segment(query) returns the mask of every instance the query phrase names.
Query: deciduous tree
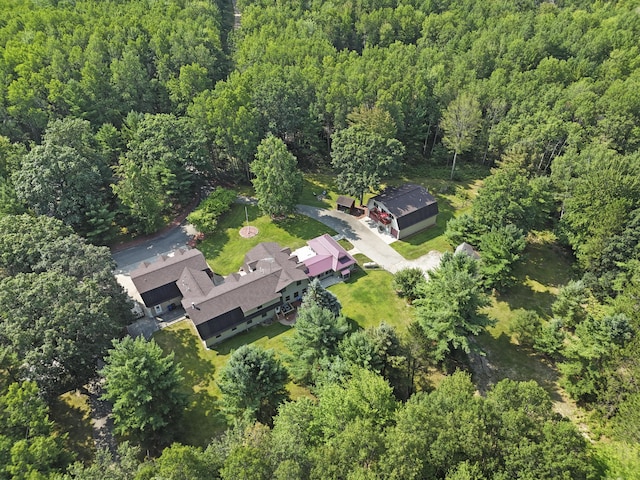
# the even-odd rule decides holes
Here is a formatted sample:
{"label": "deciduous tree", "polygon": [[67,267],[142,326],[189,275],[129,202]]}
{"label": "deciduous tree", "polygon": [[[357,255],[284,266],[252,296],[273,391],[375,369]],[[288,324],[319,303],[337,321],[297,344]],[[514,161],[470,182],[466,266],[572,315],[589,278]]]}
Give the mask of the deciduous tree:
{"label": "deciduous tree", "polygon": [[72,388],[79,388],[95,375],[98,360],[103,356],[112,338],[118,334],[122,326],[110,317],[108,307],[109,299],[101,293],[101,289],[94,279],[86,278],[81,282],[66,274],[53,271],[40,273],[22,273],[3,279],[0,284],[0,342],[15,351],[21,363],[20,378],[35,380],[44,394],[50,397],[60,394]]}
{"label": "deciduous tree", "polygon": [[419,295],[420,285],[425,282],[425,275],[421,268],[406,268],[399,271],[394,274],[393,285],[400,297],[405,298],[410,302],[413,302]]}
{"label": "deciduous tree", "polygon": [[258,200],[258,205],[263,212],[272,216],[286,215],[293,212],[302,188],[303,181],[302,174],[297,166],[297,160],[288,150],[283,141],[272,135],[268,135],[258,147],[255,159],[251,164],[250,169],[255,176],[253,182]]}
{"label": "deciduous tree", "polygon": [[469,150],[481,125],[482,115],[479,104],[476,98],[465,92],[460,94],[451,102],[443,113],[440,126],[444,133],[442,140],[446,147],[454,153],[451,175],[453,181],[455,170],[457,155],[465,152]]}
{"label": "deciduous tree", "polygon": [[106,201],[106,183],[97,165],[70,147],[50,144],[33,148],[25,157],[20,170],[14,174],[13,180],[18,197],[28,205],[36,214],[52,216],[61,220],[73,228],[80,234],[92,233],[91,213],[100,214],[100,208]]}
{"label": "deciduous tree", "polygon": [[64,444],[67,434],[59,435],[55,432],[55,427],[49,418],[49,410],[47,406],[38,394],[38,386],[33,382],[26,381],[21,383],[12,383],[0,397],[0,458],[2,462],[0,466],[0,478],[49,478],[48,476],[61,471],[72,459],[68,452],[64,451]]}
{"label": "deciduous tree", "polygon": [[364,192],[372,189],[378,189],[383,177],[390,175],[396,171],[404,152],[404,146],[394,138],[387,138],[374,131],[369,130],[366,126],[358,124],[334,133],[332,137],[332,164],[337,173],[336,181],[339,189],[351,195],[357,196],[362,204]]}

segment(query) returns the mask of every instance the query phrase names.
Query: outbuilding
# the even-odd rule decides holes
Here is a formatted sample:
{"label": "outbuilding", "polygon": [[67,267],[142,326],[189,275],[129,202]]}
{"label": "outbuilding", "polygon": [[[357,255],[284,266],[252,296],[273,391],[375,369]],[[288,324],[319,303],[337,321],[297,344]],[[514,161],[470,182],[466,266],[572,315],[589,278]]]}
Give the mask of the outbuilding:
{"label": "outbuilding", "polygon": [[402,239],[436,224],[438,209],[437,201],[424,187],[414,184],[405,184],[400,186],[387,188],[380,194],[370,199],[367,204],[369,217],[376,223],[381,231],[385,231],[397,239]]}
{"label": "outbuilding", "polygon": [[355,199],[347,196],[339,196],[336,202],[337,210],[344,211],[350,214],[355,207]]}

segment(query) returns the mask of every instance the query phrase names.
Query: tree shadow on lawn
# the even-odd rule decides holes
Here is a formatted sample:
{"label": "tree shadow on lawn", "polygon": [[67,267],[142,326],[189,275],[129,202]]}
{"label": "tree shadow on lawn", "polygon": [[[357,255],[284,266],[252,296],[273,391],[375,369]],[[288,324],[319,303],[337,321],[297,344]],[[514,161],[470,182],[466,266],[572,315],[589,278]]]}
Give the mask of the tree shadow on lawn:
{"label": "tree shadow on lawn", "polygon": [[519,284],[512,287],[504,293],[500,294],[496,294],[496,300],[504,302],[508,305],[510,310],[515,310],[522,309],[535,311],[539,315],[543,317],[549,317],[552,315],[551,306],[557,296],[548,291],[537,291],[525,284]]}
{"label": "tree shadow on lawn", "polygon": [[516,381],[525,381],[534,380],[549,393],[552,402],[565,402],[557,383],[559,375],[555,367],[550,364],[548,360],[532,351],[516,345],[511,342],[511,338],[503,332],[496,337],[487,332],[476,337],[477,343],[486,354],[484,365],[480,370],[473,368],[473,379],[479,391],[484,394],[494,385],[506,378]]}
{"label": "tree shadow on lawn", "polygon": [[[327,183],[325,178],[315,178],[311,179],[305,176],[302,191],[298,203],[323,208],[332,208],[334,202],[332,198],[332,191],[336,187],[332,184]],[[327,193],[322,196],[323,191]]]}
{"label": "tree shadow on lawn", "polygon": [[196,392],[191,392],[188,399],[189,403],[185,410],[184,415],[176,431],[176,440],[184,444],[199,446],[203,448],[209,445],[216,436],[227,428],[227,421],[226,417],[220,410],[220,404],[217,397],[211,394],[206,390],[201,390]]}
{"label": "tree shadow on lawn", "polygon": [[195,386],[201,386],[205,388],[207,383],[212,379],[215,372],[215,366],[209,361],[201,357],[198,353],[202,347],[193,331],[189,328],[182,328],[168,331],[163,330],[157,333],[154,337],[157,343],[162,347],[165,352],[174,352],[176,361],[181,363],[183,369],[182,374],[184,376],[186,385]]}
{"label": "tree shadow on lawn", "polygon": [[545,243],[529,243],[524,252],[523,260],[515,267],[514,272],[515,276],[522,282],[526,279],[530,279],[548,287],[558,287],[569,282],[575,275],[572,259],[554,243],[549,242]]}
{"label": "tree shadow on lawn", "polygon": [[[68,437],[64,440],[66,450],[77,453],[77,460],[84,461],[91,459],[94,455],[95,447],[93,436],[93,428],[91,422],[90,409],[88,405],[84,409],[77,405],[72,404],[77,400],[74,397],[80,394],[72,391],[62,396],[55,398],[50,405],[50,412],[51,418],[59,429],[61,434],[65,432],[68,433]],[[86,402],[84,395],[81,401]]]}
{"label": "tree shadow on lawn", "polygon": [[182,328],[178,329],[168,329],[157,332],[154,338],[165,352],[174,352],[176,361],[180,363],[183,369],[182,374],[184,378],[183,384],[183,391],[187,396],[188,404],[183,417],[176,427],[175,435],[181,443],[206,447],[213,437],[226,427],[226,417],[219,411],[218,398],[210,393],[210,389],[214,380],[215,367],[212,362],[199,355],[203,348],[199,341],[196,333],[190,328]]}
{"label": "tree shadow on lawn", "polygon": [[567,283],[572,277],[573,271],[570,259],[564,254],[552,243],[536,243],[527,245],[523,259],[514,269],[514,275],[517,283],[500,295],[497,299],[507,303],[512,310],[523,308],[529,310],[533,310],[541,316],[551,316],[551,306],[556,297],[555,293],[557,288]]}

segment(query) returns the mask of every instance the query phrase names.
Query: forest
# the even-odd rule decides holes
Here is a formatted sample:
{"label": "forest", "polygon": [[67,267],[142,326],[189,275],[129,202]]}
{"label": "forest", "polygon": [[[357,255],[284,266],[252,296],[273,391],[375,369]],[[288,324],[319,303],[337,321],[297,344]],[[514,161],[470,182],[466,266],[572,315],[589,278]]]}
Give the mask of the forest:
{"label": "forest", "polygon": [[[637,459],[640,427],[640,10],[635,1],[537,0],[355,0],[344,2],[309,0],[164,0],[0,0],[0,437],[0,478],[226,478],[450,478],[608,478],[591,445],[598,436],[629,444]],[[444,236],[454,247],[463,240],[478,247],[485,259],[480,268],[447,255],[433,282],[420,282],[408,272],[395,278],[396,287],[415,309],[408,336],[387,326],[351,332],[329,292],[307,301],[301,328],[288,346],[296,361],[250,345],[235,350],[219,381],[229,425],[208,445],[174,443],[172,430],[188,400],[176,388],[188,367],[163,354],[154,342],[114,340],[131,320],[127,300],[111,274],[114,267],[107,245],[160,230],[178,213],[197,204],[215,186],[247,188],[264,170],[271,151],[292,156],[286,167],[308,174],[332,175],[340,192],[360,198],[407,174],[428,178],[442,175],[451,189],[473,174],[482,182],[465,212],[449,220]],[[531,240],[539,231],[553,232],[556,247],[571,259],[573,279],[559,289],[549,319],[526,311],[513,321],[512,333],[520,345],[548,361],[559,372],[559,386],[589,414],[590,434],[553,412],[549,393],[535,383],[503,380],[479,396],[465,367],[470,338],[492,323],[482,310],[491,300],[513,287],[513,271]],[[118,452],[98,451],[89,459],[80,459],[49,412],[56,396],[92,382],[99,374],[105,377],[121,443]],[[150,383],[165,407],[137,413],[127,403],[151,394],[126,383],[128,357],[165,374]],[[440,385],[421,389],[407,371],[425,366],[447,373]],[[284,387],[291,378],[308,393],[292,400]],[[271,211],[264,201],[260,206],[273,215],[287,214],[280,201]],[[466,294],[465,300],[445,294],[456,289]]]}

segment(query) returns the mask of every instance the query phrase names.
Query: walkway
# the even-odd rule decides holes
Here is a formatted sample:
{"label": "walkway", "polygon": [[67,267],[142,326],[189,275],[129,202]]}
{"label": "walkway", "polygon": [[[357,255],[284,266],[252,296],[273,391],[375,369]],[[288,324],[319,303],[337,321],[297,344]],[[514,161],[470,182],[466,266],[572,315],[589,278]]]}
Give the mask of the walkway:
{"label": "walkway", "polygon": [[344,235],[344,238],[354,245],[357,250],[365,255],[383,268],[392,272],[397,271],[397,266],[406,260],[401,255],[388,245],[379,239],[367,226],[351,215],[335,210],[331,210],[303,205],[298,205],[297,208],[299,212],[316,220],[328,226],[337,232]]}
{"label": "walkway", "polygon": [[394,273],[405,268],[418,267],[427,272],[439,265],[441,254],[437,252],[431,252],[415,260],[407,260],[378,236],[367,223],[361,221],[349,214],[336,210],[330,210],[298,204],[297,208],[299,212],[316,220],[328,226],[344,236],[348,241],[352,243],[357,251],[365,255],[389,272]]}

